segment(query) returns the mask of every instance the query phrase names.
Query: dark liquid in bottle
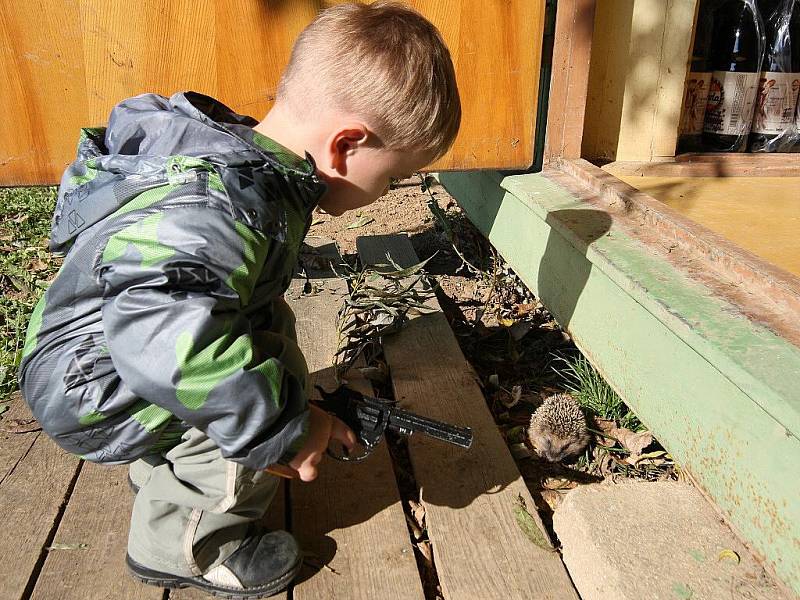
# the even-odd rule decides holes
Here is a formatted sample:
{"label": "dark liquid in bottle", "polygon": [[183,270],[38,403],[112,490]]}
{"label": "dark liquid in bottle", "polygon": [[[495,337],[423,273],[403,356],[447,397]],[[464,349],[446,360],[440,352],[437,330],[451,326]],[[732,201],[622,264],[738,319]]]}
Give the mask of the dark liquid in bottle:
{"label": "dark liquid in bottle", "polygon": [[704,123],[703,144],[707,150],[722,152],[740,152],[746,149],[752,121],[760,74],[760,40],[756,23],[760,17],[758,11],[754,12],[749,4],[741,0],[727,0],[715,10],[713,15],[714,29],[709,60],[712,70],[712,74]]}
{"label": "dark liquid in bottle", "polygon": [[712,74],[709,62],[709,55],[713,30],[713,12],[722,0],[701,0],[699,5],[693,45],[690,69],[685,82],[683,103],[679,127],[677,150],[679,153],[686,152],[694,152],[702,150],[702,135],[709,88]]}
{"label": "dark liquid in bottle", "polygon": [[794,121],[800,82],[800,2],[793,0],[760,0],[759,7],[765,23],[766,47],[759,84],[759,93],[757,98],[752,129],[750,136],[750,150],[756,152],[771,152],[788,150],[794,139]]}

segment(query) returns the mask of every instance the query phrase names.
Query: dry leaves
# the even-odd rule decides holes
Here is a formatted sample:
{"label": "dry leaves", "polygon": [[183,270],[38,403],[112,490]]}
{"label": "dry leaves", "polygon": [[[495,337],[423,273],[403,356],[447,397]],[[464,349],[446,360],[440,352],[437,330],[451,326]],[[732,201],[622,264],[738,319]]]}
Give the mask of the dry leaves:
{"label": "dry leaves", "polygon": [[[404,270],[395,263],[367,268],[360,271],[355,270],[345,263],[340,265],[342,272],[336,275],[346,280],[351,291],[337,316],[337,327],[339,338],[339,347],[334,358],[337,379],[341,379],[343,375],[367,349],[376,345],[382,337],[398,330],[412,313],[424,314],[432,310],[427,303],[435,294],[433,287],[428,284],[428,274],[423,270],[429,259]],[[379,270],[390,266],[396,270],[390,271]]]}
{"label": "dry leaves", "polygon": [[648,452],[646,450],[657,443],[650,431],[635,432],[627,428],[617,426],[614,420],[595,418],[594,422],[597,445],[594,450],[594,456],[597,473],[605,477],[620,472],[624,473],[628,476],[634,475],[650,479],[659,479],[668,477],[674,464],[668,453],[659,447]]}
{"label": "dry leaves", "polygon": [[383,384],[387,382],[389,377],[389,369],[385,362],[376,360],[374,365],[365,367],[358,368],[359,372],[368,380],[378,384]]}
{"label": "dry leaves", "polygon": [[355,221],[348,225],[346,229],[353,229],[363,227],[375,221],[373,217],[365,215],[359,218]]}
{"label": "dry leaves", "polygon": [[533,543],[544,550],[551,552],[556,552],[546,535],[539,526],[537,521],[528,510],[524,498],[519,494],[513,508],[516,521],[525,536]]}
{"label": "dry leaves", "polygon": [[84,543],[54,543],[46,549],[50,550],[75,550],[84,549],[88,548],[88,544]]}
{"label": "dry leaves", "polygon": [[604,446],[612,447],[618,442],[622,448],[628,451],[629,454],[626,460],[629,464],[634,465],[641,459],[643,451],[648,447],[653,444],[654,440],[652,433],[648,431],[639,432],[635,432],[627,428],[617,427],[616,422],[612,420],[595,418],[594,420],[596,428],[601,434],[602,441]]}
{"label": "dry leaves", "polygon": [[514,385],[509,393],[500,395],[500,402],[507,408],[511,408],[517,404],[518,404],[522,396],[522,387],[519,385]]}
{"label": "dry leaves", "polygon": [[617,439],[630,453],[627,461],[637,461],[643,450],[653,443],[653,436],[649,431],[635,432],[625,428],[618,428],[614,433]]}

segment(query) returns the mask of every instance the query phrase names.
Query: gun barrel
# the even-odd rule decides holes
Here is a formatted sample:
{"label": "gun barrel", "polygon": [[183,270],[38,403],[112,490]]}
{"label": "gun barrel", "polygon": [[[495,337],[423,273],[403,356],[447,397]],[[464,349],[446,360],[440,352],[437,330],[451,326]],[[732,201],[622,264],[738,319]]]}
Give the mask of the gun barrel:
{"label": "gun barrel", "polygon": [[460,427],[425,417],[402,409],[392,407],[388,421],[389,427],[403,434],[408,435],[419,433],[465,448],[469,448],[473,440],[472,430],[468,427]]}

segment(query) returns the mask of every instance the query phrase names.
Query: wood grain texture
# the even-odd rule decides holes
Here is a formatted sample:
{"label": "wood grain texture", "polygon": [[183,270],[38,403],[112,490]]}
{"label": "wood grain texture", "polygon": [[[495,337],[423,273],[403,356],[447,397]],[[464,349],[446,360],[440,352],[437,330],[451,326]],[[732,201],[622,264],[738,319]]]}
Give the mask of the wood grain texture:
{"label": "wood grain texture", "polygon": [[[640,191],[585,160],[581,160],[561,161],[556,169],[548,170],[546,177],[556,179],[572,193],[591,203],[599,199],[598,207],[602,210],[638,225],[637,237],[654,235],[663,241],[648,240],[654,248],[667,247],[671,248],[666,257],[670,263],[685,252],[687,258],[679,261],[681,270],[687,270],[712,289],[717,297],[726,299],[736,305],[753,320],[765,325],[782,337],[800,346],[800,327],[794,315],[800,310],[800,278],[763,260],[703,225],[691,220],[646,193]],[[504,182],[504,187],[515,193],[511,186]]]}
{"label": "wood grain texture", "polygon": [[[10,476],[20,461],[28,454],[39,435],[39,431],[23,434],[18,434],[0,431],[0,487],[6,478]],[[30,411],[18,392],[12,395],[8,410],[2,416],[0,423],[0,428],[12,422],[12,420],[27,421],[33,418]]]}
{"label": "wood grain texture", "polygon": [[[214,96],[238,111],[261,119],[273,103],[278,79],[289,57],[294,39],[320,9],[338,2],[315,0],[268,2],[261,0],[67,0],[42,7],[41,3],[0,0],[0,74],[5,82],[0,94],[2,115],[12,115],[0,128],[0,185],[56,183],[73,156],[80,127],[106,124],[111,107],[126,98],[149,91],[166,95],[188,88]],[[463,109],[462,130],[450,153],[429,167],[433,170],[498,167],[523,168],[533,163],[533,145],[545,0],[512,0],[492,3],[416,0],[409,3],[439,27],[450,49],[457,74]]]}
{"label": "wood grain texture", "polygon": [[732,178],[700,177],[620,176],[622,181],[660,201],[687,218],[707,228],[771,264],[800,278],[800,240],[797,235],[800,225],[800,212],[797,207],[800,196],[800,177],[738,177]]}
{"label": "wood grain texture", "polygon": [[[384,340],[384,349],[391,371],[395,397],[402,407],[432,418],[472,427],[475,439],[471,448],[466,450],[421,437],[412,437],[408,443],[415,475],[426,511],[426,522],[434,553],[434,560],[445,599],[578,599],[558,554],[533,543],[521,530],[515,513],[521,499],[538,525],[543,539],[548,539],[529,493],[487,407],[474,373],[464,357],[443,313],[435,312],[411,320],[399,333]],[[383,261],[388,250],[401,266],[412,264],[417,259],[407,236],[360,237],[357,243],[362,263],[371,264]]]}
{"label": "wood grain texture", "polygon": [[122,598],[133,600],[161,600],[164,592],[159,588],[141,584],[128,575],[125,563],[130,516],[134,497],[128,485],[126,466],[106,466],[84,463],[72,495],[54,538],[53,544],[87,544],[86,549],[50,550],[30,600],[105,600],[111,598]]}
{"label": "wood grain texture", "polygon": [[585,121],[582,155],[591,159],[641,161],[674,156],[679,118],[697,0],[619,0],[612,2],[599,2],[597,6],[589,81],[589,93],[586,110],[589,117]]}
{"label": "wood grain texture", "polygon": [[561,0],[557,7],[555,35],[552,62],[553,66],[550,87],[544,161],[548,162],[555,158],[580,158],[589,80],[589,70],[593,37],[596,0]]}
{"label": "wood grain texture", "polygon": [[0,0],[0,76],[3,82],[0,95],[0,186],[18,183],[53,183],[58,181],[66,165],[73,159],[79,128],[87,123],[87,102],[79,0],[67,0],[56,2],[16,2],[12,0]]}
{"label": "wood grain texture", "polygon": [[647,161],[617,161],[603,165],[602,169],[619,178],[631,176],[681,177],[716,177],[720,178],[737,177],[800,177],[800,153],[751,154],[727,153],[680,154],[671,160],[653,162]]}
{"label": "wood grain texture", "polygon": [[0,539],[0,600],[22,600],[29,580],[34,576],[49,536],[58,519],[59,510],[66,497],[69,486],[79,465],[79,459],[64,452],[41,432],[15,435],[21,438],[34,439],[29,449],[5,476],[0,484],[0,529],[4,532]]}
{"label": "wood grain texture", "polygon": [[[402,600],[422,600],[424,596],[387,447],[382,443],[365,462],[353,463],[336,462],[327,456],[323,462],[317,479],[311,483],[291,482],[292,530],[309,556],[305,567],[293,589],[293,599],[298,600],[336,599],[363,600],[386,598]],[[338,346],[336,314],[347,291],[347,283],[329,274],[324,280],[324,290],[316,295],[299,295],[303,281],[296,278],[287,299],[297,317],[298,342],[308,362],[312,385],[320,385],[330,391],[336,387],[331,360]],[[363,393],[372,394],[372,386],[355,371],[347,375],[349,384]]]}

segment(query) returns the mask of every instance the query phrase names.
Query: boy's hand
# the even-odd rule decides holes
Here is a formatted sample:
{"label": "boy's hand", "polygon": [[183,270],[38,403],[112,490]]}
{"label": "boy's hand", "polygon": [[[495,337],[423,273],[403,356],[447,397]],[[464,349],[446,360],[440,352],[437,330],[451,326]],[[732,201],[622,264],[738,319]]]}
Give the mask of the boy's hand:
{"label": "boy's hand", "polygon": [[309,434],[306,443],[296,455],[288,464],[289,470],[276,464],[267,469],[278,475],[297,477],[301,480],[306,482],[314,480],[317,476],[318,471],[317,467],[331,439],[339,441],[351,451],[354,447],[356,442],[355,435],[342,421],[312,404],[309,406],[310,412]]}

